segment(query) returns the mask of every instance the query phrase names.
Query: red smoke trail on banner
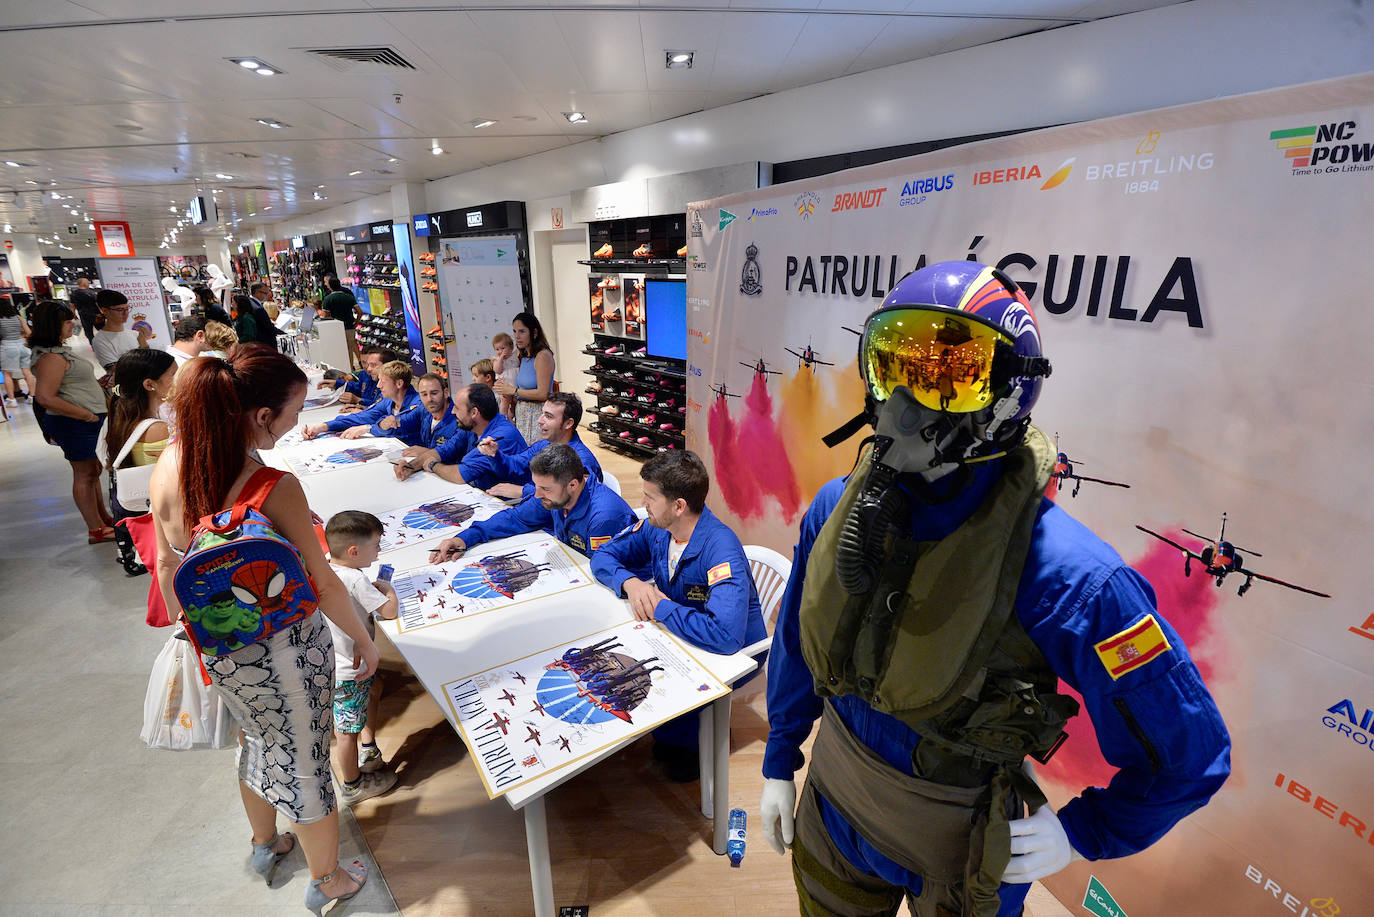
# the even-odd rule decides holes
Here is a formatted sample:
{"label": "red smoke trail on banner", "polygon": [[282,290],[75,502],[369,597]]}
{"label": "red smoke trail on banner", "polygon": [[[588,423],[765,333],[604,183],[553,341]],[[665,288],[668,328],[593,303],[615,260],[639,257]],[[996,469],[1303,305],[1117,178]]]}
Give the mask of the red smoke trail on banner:
{"label": "red smoke trail on banner", "polygon": [[[1225,647],[1211,638],[1219,631],[1216,619],[1221,592],[1210,577],[1200,574],[1196,563],[1192,577],[1184,578],[1181,553],[1167,545],[1156,543],[1140,560],[1128,563],[1148,580],[1156,595],[1158,610],[1182,637],[1205,683],[1214,691],[1213,678],[1216,671],[1234,671],[1224,657]],[[1102,758],[1092,723],[1085,708],[1065,727],[1070,738],[1047,766],[1037,768],[1037,772],[1047,779],[1060,784],[1073,795],[1088,786],[1106,786],[1117,769]],[[1163,529],[1162,534],[1181,543],[1188,543],[1190,537],[1178,529]],[[1080,696],[1061,681],[1058,690],[1081,701]],[[1094,657],[1091,647],[1084,647],[1085,656]]]}
{"label": "red smoke trail on banner", "polygon": [[773,416],[772,400],[763,377],[756,375],[745,401],[746,414],[738,425],[730,416],[724,399],[717,399],[708,411],[708,431],[713,451],[717,482],[728,507],[743,519],[762,515],[765,499],[771,496],[778,502],[784,521],[790,524],[799,514],[801,498],[795,474]]}

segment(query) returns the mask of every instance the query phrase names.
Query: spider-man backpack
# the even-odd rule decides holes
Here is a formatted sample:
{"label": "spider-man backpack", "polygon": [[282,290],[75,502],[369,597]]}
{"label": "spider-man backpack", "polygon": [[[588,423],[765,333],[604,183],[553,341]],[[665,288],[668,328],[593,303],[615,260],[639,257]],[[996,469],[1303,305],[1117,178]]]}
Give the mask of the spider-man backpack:
{"label": "spider-man backpack", "polygon": [[187,553],[174,574],[173,589],[183,609],[183,621],[194,644],[206,655],[223,655],[259,641],[296,624],[317,609],[318,597],[295,547],[275,530],[260,510],[271,491],[285,472],[264,467],[249,478],[233,508],[202,518],[190,538]]}

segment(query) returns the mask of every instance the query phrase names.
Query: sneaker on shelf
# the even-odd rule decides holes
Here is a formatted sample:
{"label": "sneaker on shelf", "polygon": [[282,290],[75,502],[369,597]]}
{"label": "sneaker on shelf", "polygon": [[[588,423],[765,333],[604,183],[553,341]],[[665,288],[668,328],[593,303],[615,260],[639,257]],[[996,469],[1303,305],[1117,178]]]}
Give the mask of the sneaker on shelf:
{"label": "sneaker on shelf", "polygon": [[656,403],[656,407],[661,410],[666,411],[672,410],[676,405],[676,399],[672,398],[668,398]]}
{"label": "sneaker on shelf", "polygon": [[623,347],[619,345],[613,345],[602,352],[606,355],[618,355],[623,353]]}
{"label": "sneaker on shelf", "polygon": [[619,434],[619,438],[625,440],[630,440],[633,436],[632,432],[628,430],[624,430]]}
{"label": "sneaker on shelf", "polygon": [[656,415],[652,413],[639,418],[638,422],[652,427],[656,421]]}
{"label": "sneaker on shelf", "polygon": [[605,321],[617,322],[621,321],[622,315],[621,310],[617,309],[614,311],[606,314],[604,317]]}
{"label": "sneaker on shelf", "polygon": [[617,276],[605,276],[597,285],[599,289],[618,289],[620,285]]}
{"label": "sneaker on shelf", "polygon": [[341,786],[339,794],[340,801],[347,805],[352,806],[364,800],[385,794],[393,788],[397,781],[397,775],[393,770],[385,769],[370,773],[360,773],[360,780],[352,787],[346,784]]}
{"label": "sneaker on shelf", "polygon": [[688,251],[688,247],[685,245],[677,250],[677,257],[682,258],[686,258]]}
{"label": "sneaker on shelf", "polygon": [[618,407],[614,405],[610,405],[600,409],[602,414],[610,416],[618,416],[620,412]]}
{"label": "sneaker on shelf", "polygon": [[674,450],[677,446],[670,444],[668,445],[662,445],[657,448],[657,452],[662,453]]}
{"label": "sneaker on shelf", "polygon": [[436,324],[437,325],[427,331],[425,335],[432,337],[440,337],[442,334],[442,329],[440,325]]}
{"label": "sneaker on shelf", "polygon": [[651,445],[652,441],[651,437],[647,436],[641,436],[636,439],[636,443],[643,445]]}
{"label": "sneaker on shelf", "polygon": [[640,258],[647,258],[651,256],[651,249],[649,243],[645,242],[638,246],[633,252],[633,257]]}
{"label": "sneaker on shelf", "polygon": [[604,369],[603,365],[597,361],[591,368],[593,372],[602,372]]}
{"label": "sneaker on shelf", "polygon": [[593,382],[587,387],[586,392],[594,394],[603,392],[603,386],[598,382]]}
{"label": "sneaker on shelf", "polygon": [[632,408],[621,412],[622,419],[637,420],[639,416],[639,411]]}
{"label": "sneaker on shelf", "polygon": [[386,767],[386,762],[375,744],[368,746],[360,746],[358,761],[359,770],[363,773],[375,773]]}
{"label": "sneaker on shelf", "polygon": [[617,396],[628,400],[629,399],[634,399],[636,390],[632,388],[621,389],[617,394]]}
{"label": "sneaker on shelf", "polygon": [[675,425],[671,422],[667,422],[659,424],[659,430],[671,433],[676,431]]}
{"label": "sneaker on shelf", "polygon": [[613,246],[609,243],[604,244],[593,253],[593,258],[611,258],[613,255]]}
{"label": "sneaker on shelf", "polygon": [[647,392],[637,396],[637,401],[647,404],[652,404],[654,400],[654,394]]}
{"label": "sneaker on shelf", "polygon": [[642,357],[647,357],[647,347],[642,347],[632,352],[631,356]]}

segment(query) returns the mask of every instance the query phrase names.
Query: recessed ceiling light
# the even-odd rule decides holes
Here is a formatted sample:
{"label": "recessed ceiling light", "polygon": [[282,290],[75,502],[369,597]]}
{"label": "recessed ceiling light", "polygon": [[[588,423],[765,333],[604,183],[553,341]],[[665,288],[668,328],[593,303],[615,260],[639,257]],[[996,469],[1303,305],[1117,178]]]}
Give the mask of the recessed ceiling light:
{"label": "recessed ceiling light", "polygon": [[245,58],[235,58],[225,58],[246,70],[250,70],[262,76],[269,76],[281,74],[281,70],[255,57]]}
{"label": "recessed ceiling light", "polygon": [[579,111],[562,112],[562,114],[569,123],[576,124],[581,124],[588,123],[585,114]]}
{"label": "recessed ceiling light", "polygon": [[272,205],[268,205],[263,208],[264,211],[268,211],[272,209]]}
{"label": "recessed ceiling light", "polygon": [[215,173],[215,177],[221,180],[233,180],[234,176],[228,174],[222,173]]}
{"label": "recessed ceiling light", "polygon": [[257,60],[249,58],[239,59],[236,62],[242,67],[246,69],[255,69],[260,66]]}
{"label": "recessed ceiling light", "polygon": [[477,129],[482,129],[494,125],[498,121],[491,119],[477,119],[470,123],[472,128]]}
{"label": "recessed ceiling light", "polygon": [[16,161],[6,160],[5,165],[12,167],[20,167],[20,163]]}
{"label": "recessed ceiling light", "polygon": [[436,156],[441,155],[445,152],[442,148],[438,146],[434,146],[431,150],[431,154]]}
{"label": "recessed ceiling light", "polygon": [[389,157],[386,162],[392,163],[396,163],[402,161],[395,157]]}
{"label": "recessed ceiling light", "polygon": [[538,120],[535,116],[525,115],[513,115],[512,119],[517,121],[528,122],[532,122]]}
{"label": "recessed ceiling light", "polygon": [[267,76],[273,75],[277,72],[270,68],[262,67],[264,68],[257,68],[255,71],[257,74]]}
{"label": "recessed ceiling light", "polygon": [[665,50],[665,67],[669,69],[691,69],[693,65],[694,55],[694,51],[690,50]]}
{"label": "recessed ceiling light", "polygon": [[24,183],[35,185],[41,184],[38,181],[34,180],[26,180],[27,181]]}
{"label": "recessed ceiling light", "polygon": [[257,118],[256,121],[260,124],[275,129],[280,129],[290,125],[288,125],[273,118]]}
{"label": "recessed ceiling light", "polygon": [[317,190],[318,189],[322,190],[326,188],[326,185],[322,184],[318,185],[317,186]]}
{"label": "recessed ceiling light", "polygon": [[348,173],[349,176],[356,176],[362,174],[362,170],[353,170]]}
{"label": "recessed ceiling light", "polygon": [[173,213],[173,214],[177,213],[177,208],[174,206],[170,207],[169,208],[169,212]]}

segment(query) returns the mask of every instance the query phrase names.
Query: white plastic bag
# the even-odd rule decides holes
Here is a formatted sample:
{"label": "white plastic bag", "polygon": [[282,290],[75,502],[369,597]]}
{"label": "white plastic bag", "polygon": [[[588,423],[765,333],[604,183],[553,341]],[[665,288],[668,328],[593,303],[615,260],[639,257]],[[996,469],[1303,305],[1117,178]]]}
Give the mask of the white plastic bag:
{"label": "white plastic bag", "polygon": [[143,725],[141,737],[150,747],[183,750],[199,747],[222,748],[234,743],[236,730],[231,715],[217,692],[204,685],[194,649],[189,642],[172,635],[155,659],[145,697]]}

